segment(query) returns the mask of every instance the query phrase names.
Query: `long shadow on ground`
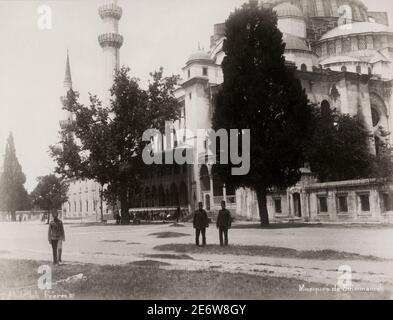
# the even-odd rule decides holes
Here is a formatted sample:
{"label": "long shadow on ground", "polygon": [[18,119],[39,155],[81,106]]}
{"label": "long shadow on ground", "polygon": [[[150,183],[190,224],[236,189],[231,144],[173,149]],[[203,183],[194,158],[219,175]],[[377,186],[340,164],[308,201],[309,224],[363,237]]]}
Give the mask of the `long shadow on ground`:
{"label": "long shadow on ground", "polygon": [[227,247],[221,247],[217,245],[210,245],[203,247],[198,247],[192,244],[167,244],[154,247],[155,250],[164,251],[172,251],[180,253],[218,254],[223,255],[227,254],[234,255],[253,256],[274,257],[289,258],[306,259],[329,260],[351,260],[386,261],[386,259],[379,258],[371,255],[367,256],[354,253],[334,251],[329,249],[323,250],[298,250],[289,248],[265,246],[247,246],[235,245]]}

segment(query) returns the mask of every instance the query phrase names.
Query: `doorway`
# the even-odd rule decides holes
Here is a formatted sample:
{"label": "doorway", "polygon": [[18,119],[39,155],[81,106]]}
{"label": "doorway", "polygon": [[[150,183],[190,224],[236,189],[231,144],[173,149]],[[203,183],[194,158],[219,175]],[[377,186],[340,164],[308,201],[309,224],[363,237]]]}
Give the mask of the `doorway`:
{"label": "doorway", "polygon": [[300,217],[302,216],[301,207],[301,197],[299,193],[295,193],[293,194],[293,198],[294,216],[296,217]]}
{"label": "doorway", "polygon": [[203,194],[203,204],[206,211],[210,211],[211,207],[210,206],[211,197],[210,199],[210,192],[207,192]]}

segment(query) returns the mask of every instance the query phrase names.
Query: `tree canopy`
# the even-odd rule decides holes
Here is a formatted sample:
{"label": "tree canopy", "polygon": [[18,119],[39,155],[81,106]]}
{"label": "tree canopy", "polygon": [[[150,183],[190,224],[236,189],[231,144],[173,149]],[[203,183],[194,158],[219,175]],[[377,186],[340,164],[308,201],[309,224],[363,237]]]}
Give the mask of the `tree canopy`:
{"label": "tree canopy", "polygon": [[336,181],[366,178],[385,178],[392,175],[393,171],[392,153],[390,147],[381,139],[376,136],[376,142],[378,151],[376,155],[372,152],[374,147],[369,130],[365,127],[364,122],[358,115],[352,116],[348,114],[342,114],[334,110],[326,110],[322,111],[319,107],[314,109],[313,133],[306,149],[305,154],[313,172],[316,173],[321,182],[330,181]]}
{"label": "tree canopy", "polygon": [[26,181],[26,177],[16,155],[16,152],[13,135],[11,132],[7,140],[3,166],[3,171],[0,178],[0,203],[2,209],[10,212],[12,221],[16,221],[16,210],[25,210],[30,209],[30,204],[29,197],[24,185]]}
{"label": "tree canopy", "polygon": [[[62,179],[52,174],[49,175],[38,177],[38,183],[34,190],[32,191],[31,196],[34,205],[38,207],[43,210],[47,210],[49,212],[53,210],[59,210],[62,204],[68,200],[67,194],[68,190],[68,186]],[[48,215],[48,222],[49,220],[49,214]]]}
{"label": "tree canopy", "polygon": [[147,91],[141,88],[138,79],[130,77],[130,68],[122,67],[116,74],[111,92],[112,99],[109,106],[103,106],[97,96],[90,96],[90,105],[86,106],[78,103],[78,94],[71,90],[68,94],[65,109],[74,113],[75,121],[61,132],[61,140],[58,146],[51,146],[51,153],[57,164],[56,172],[68,178],[93,179],[106,187],[104,196],[111,202],[115,199],[121,202],[122,223],[128,223],[128,211],[132,197],[139,192],[143,173],[146,168],[142,160],[142,151],[148,142],[142,141],[144,131],[148,129],[158,129],[162,131],[165,127],[165,121],[175,121],[179,115],[179,107],[177,101],[173,95],[178,78],[177,76],[163,77],[163,69],[152,73]]}

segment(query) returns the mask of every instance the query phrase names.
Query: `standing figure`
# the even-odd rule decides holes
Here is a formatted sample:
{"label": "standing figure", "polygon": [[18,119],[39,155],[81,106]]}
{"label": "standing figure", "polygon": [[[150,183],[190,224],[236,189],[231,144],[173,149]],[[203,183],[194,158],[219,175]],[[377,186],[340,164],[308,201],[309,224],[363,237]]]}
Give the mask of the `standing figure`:
{"label": "standing figure", "polygon": [[228,246],[228,230],[231,226],[232,220],[230,212],[226,209],[226,205],[225,201],[222,201],[221,204],[222,209],[219,212],[217,219],[216,225],[218,230],[219,230],[219,234],[220,246]]}
{"label": "standing figure", "polygon": [[175,222],[176,220],[175,224],[178,224],[179,220],[181,216],[181,210],[180,206],[178,206],[175,212],[174,216]]}
{"label": "standing figure", "polygon": [[199,202],[199,209],[195,211],[193,219],[193,226],[195,230],[196,228],[196,245],[199,246],[199,237],[201,233],[202,235],[202,246],[206,246],[206,229],[209,225],[209,220],[206,212],[203,208],[203,206],[202,202]]}
{"label": "standing figure", "polygon": [[63,225],[62,221],[58,218],[58,214],[56,210],[52,215],[53,215],[53,220],[50,222],[48,232],[48,239],[49,243],[52,247],[53,259],[53,264],[55,265],[59,263],[57,262],[61,262],[62,248],[62,241],[65,241],[65,234]]}

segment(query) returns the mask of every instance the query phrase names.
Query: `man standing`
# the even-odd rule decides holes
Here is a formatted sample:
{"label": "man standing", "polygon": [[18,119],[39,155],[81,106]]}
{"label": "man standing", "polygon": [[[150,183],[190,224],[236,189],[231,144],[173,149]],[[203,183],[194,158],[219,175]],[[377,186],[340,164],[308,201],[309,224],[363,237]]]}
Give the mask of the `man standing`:
{"label": "man standing", "polygon": [[[62,245],[61,242],[66,240],[65,239],[65,234],[63,225],[62,221],[58,218],[58,214],[56,210],[54,213],[53,211],[53,220],[49,223],[48,238],[49,243],[52,247],[53,257],[53,264],[55,265],[59,263],[57,262],[61,262],[62,249]],[[60,242],[60,247],[59,245]]]}
{"label": "man standing", "polygon": [[207,228],[209,224],[209,220],[206,212],[203,208],[203,206],[202,202],[199,202],[199,209],[195,211],[193,219],[193,225],[195,230],[196,228],[196,245],[199,246],[199,237],[201,233],[202,235],[202,246],[206,246],[206,228]]}
{"label": "man standing", "polygon": [[219,212],[217,219],[216,225],[219,231],[219,234],[220,246],[228,246],[228,230],[231,226],[232,220],[230,212],[226,209],[226,205],[225,201],[222,201],[221,204],[222,208]]}

